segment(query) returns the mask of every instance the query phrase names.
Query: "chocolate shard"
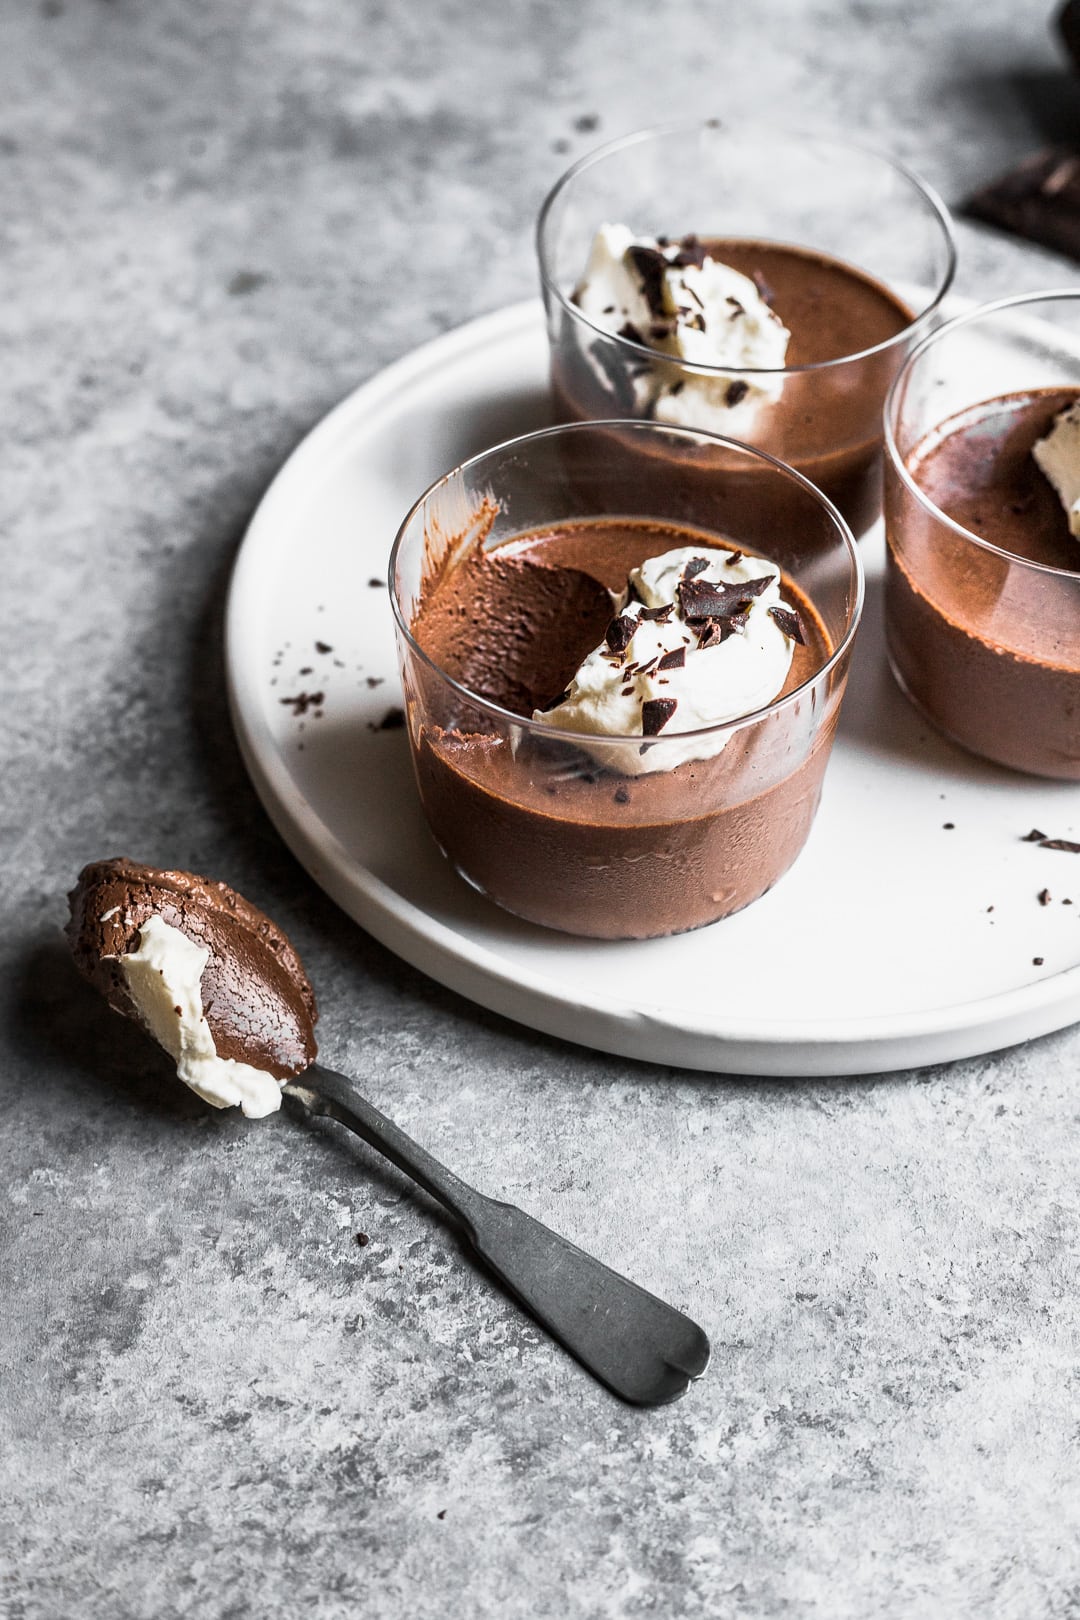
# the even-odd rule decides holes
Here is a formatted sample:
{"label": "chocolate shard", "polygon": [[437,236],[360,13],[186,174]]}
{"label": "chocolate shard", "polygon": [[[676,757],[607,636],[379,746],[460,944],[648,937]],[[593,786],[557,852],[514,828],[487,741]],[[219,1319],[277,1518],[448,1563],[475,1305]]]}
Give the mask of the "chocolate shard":
{"label": "chocolate shard", "polygon": [[668,262],[661,250],[635,244],[627,248],[627,257],[640,278],[642,293],[652,315],[658,318],[665,314],[663,291],[663,281]]}
{"label": "chocolate shard", "polygon": [[1063,851],[1073,853],[1080,853],[1080,843],[1064,839],[1044,839],[1039,842],[1041,848]]}
{"label": "chocolate shard", "polygon": [[699,650],[706,650],[711,647],[722,644],[734,632],[731,624],[727,620],[713,619],[707,619],[699,629],[697,645]]}
{"label": "chocolate shard", "polygon": [[1057,146],[1036,153],[973,195],[964,207],[967,214],[1080,261],[1080,151]]}
{"label": "chocolate shard", "polygon": [[775,298],[775,291],[760,270],[754,269],[751,273],[751,278],[762,300],[772,309]]}
{"label": "chocolate shard", "polygon": [[1038,903],[1045,908],[1050,902],[1052,897],[1049,890],[1045,887],[1037,894]]}
{"label": "chocolate shard", "polygon": [[674,603],[667,603],[655,608],[643,608],[640,615],[640,620],[667,624],[674,609]]}
{"label": "chocolate shard", "polygon": [[797,611],[778,605],[771,605],[768,611],[786,636],[801,645],[806,645],[806,639],[801,619]]}
{"label": "chocolate shard", "polygon": [[612,404],[620,414],[631,414],[635,403],[635,391],[632,376],[625,366],[620,353],[610,341],[598,341],[590,346],[589,352],[603,373],[612,391]]}
{"label": "chocolate shard", "polygon": [[762,594],[771,585],[773,576],[765,575],[748,581],[731,584],[715,583],[695,578],[682,580],[678,587],[679,604],[683,616],[690,625],[711,618],[727,618],[741,610],[743,604]]}
{"label": "chocolate shard", "polygon": [[1046,835],[1039,829],[1033,828],[1030,832],[1022,837],[1020,841],[1031,843],[1041,843],[1046,839]]}
{"label": "chocolate shard", "polygon": [[645,701],[642,707],[642,735],[647,737],[656,736],[664,728],[677,709],[677,700],[670,698],[659,698]]}
{"label": "chocolate shard", "polygon": [[739,563],[743,559],[744,553],[740,550],[734,550],[726,557],[725,561],[727,566],[733,566]]}
{"label": "chocolate shard", "polygon": [[658,671],[665,671],[684,668],[686,660],[686,647],[680,647],[663,655],[657,666]]}
{"label": "chocolate shard", "polygon": [[706,249],[695,234],[690,234],[680,239],[678,252],[667,261],[674,267],[679,268],[693,267],[700,268],[708,255]]}
{"label": "chocolate shard", "polygon": [[605,642],[615,652],[624,652],[632,638],[637,628],[637,621],[629,616],[621,614],[611,621],[605,635]]}
{"label": "chocolate shard", "polygon": [[749,384],[743,379],[735,379],[728,386],[725,397],[725,403],[730,407],[734,406],[741,402],[749,392]]}
{"label": "chocolate shard", "polygon": [[709,567],[709,559],[702,557],[694,557],[688,561],[683,570],[682,579],[690,579],[703,572]]}

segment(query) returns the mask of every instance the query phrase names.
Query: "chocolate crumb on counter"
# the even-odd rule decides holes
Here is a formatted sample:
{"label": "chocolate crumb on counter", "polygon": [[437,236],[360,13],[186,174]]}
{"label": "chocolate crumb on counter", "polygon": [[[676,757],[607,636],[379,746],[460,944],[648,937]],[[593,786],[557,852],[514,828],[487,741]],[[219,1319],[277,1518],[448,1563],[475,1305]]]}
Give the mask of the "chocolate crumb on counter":
{"label": "chocolate crumb on counter", "polygon": [[1044,965],[1044,958],[1040,956],[1032,958],[1032,965],[1036,966],[1040,966]]}
{"label": "chocolate crumb on counter", "polygon": [[373,577],[369,579],[368,584],[369,588],[385,588],[387,582],[381,578]]}
{"label": "chocolate crumb on counter", "polygon": [[1046,836],[1043,832],[1036,828],[1032,828],[1027,834],[1022,836],[1021,841],[1029,843],[1040,843],[1044,841]]}
{"label": "chocolate crumb on counter", "polygon": [[1039,847],[1047,849],[1056,850],[1073,853],[1080,853],[1080,842],[1057,838],[1043,838],[1040,843]]}
{"label": "chocolate crumb on counter", "polygon": [[333,647],[325,642],[320,640],[316,640],[314,645],[317,653],[321,655],[326,655],[332,653]]}
{"label": "chocolate crumb on counter", "polygon": [[369,1236],[363,1232],[357,1232],[354,1240],[357,1246],[364,1247],[368,1245],[370,1241]]}
{"label": "chocolate crumb on counter", "polygon": [[955,830],[955,824],[952,822],[947,822],[942,825],[944,830]]}
{"label": "chocolate crumb on counter", "polygon": [[1037,894],[1037,899],[1039,904],[1044,907],[1050,903],[1051,899],[1050,891],[1045,887]]}

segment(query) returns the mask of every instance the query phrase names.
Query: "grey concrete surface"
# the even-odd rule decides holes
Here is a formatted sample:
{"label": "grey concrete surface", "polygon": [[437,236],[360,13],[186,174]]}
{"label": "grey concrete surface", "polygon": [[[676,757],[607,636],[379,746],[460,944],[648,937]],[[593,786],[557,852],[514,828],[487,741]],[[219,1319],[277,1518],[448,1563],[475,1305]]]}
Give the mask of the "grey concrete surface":
{"label": "grey concrete surface", "polygon": [[[0,789],[4,1036],[0,1146],[0,1612],[6,1620],[168,1617],[756,1617],[977,1616],[1040,1620],[1080,1615],[1080,1370],[1076,1164],[1080,1038],[1075,1030],[978,1061],[862,1082],[760,1084],[634,1065],[568,1047],[477,1011],[389,956],[335,910],[296,867],[265,819],[240,766],[223,703],[219,610],[232,554],[259,493],[294,443],[349,388],[425,338],[534,289],[530,223],[548,183],[598,138],[684,111],[766,115],[859,132],[910,160],[952,200],[1079,116],[1042,3],[839,0],[392,4],[325,0],[8,0],[0,16],[3,766]],[[113,852],[226,876],[292,931],[322,995],[324,1055],[463,1173],[533,1211],[700,1317],[716,1343],[712,1371],[677,1407],[643,1415],[590,1382],[464,1262],[452,1237],[398,1176],[280,1118],[255,1125],[210,1111],[169,1081],[165,1062],[76,982],[58,935],[66,890],[85,859]],[[959,290],[983,296],[1078,279],[1066,262],[961,222]]]}

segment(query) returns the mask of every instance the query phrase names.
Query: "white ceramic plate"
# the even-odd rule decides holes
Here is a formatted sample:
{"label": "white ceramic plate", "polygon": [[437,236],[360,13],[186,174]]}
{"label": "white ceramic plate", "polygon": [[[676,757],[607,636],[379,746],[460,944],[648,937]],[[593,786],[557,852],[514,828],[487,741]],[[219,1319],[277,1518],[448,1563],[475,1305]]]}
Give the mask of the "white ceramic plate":
{"label": "white ceramic plate", "polygon": [[[970,1056],[1080,1020],[1080,857],[1020,841],[1033,826],[1053,837],[1080,839],[1080,788],[1023,778],[979,762],[940,739],[907,706],[886,670],[881,623],[882,535],[875,531],[863,542],[869,577],[868,604],[820,813],[804,853],[775,889],[741,914],[688,936],[626,944],[577,940],[518,922],[469,889],[439,856],[421,817],[403,731],[376,729],[399,695],[389,598],[381,583],[398,523],[425,485],[470,454],[546,421],[546,348],[540,306],[532,302],[498,312],[426,345],[358,389],[310,433],[272,484],[252,521],[235,565],[227,612],[227,670],[234,723],[247,766],[270,817],[315,880],[363,927],[418,968],[483,1005],[542,1030],[616,1054],[713,1071],[795,1077],[880,1071]],[[324,696],[302,713],[304,694]]]}

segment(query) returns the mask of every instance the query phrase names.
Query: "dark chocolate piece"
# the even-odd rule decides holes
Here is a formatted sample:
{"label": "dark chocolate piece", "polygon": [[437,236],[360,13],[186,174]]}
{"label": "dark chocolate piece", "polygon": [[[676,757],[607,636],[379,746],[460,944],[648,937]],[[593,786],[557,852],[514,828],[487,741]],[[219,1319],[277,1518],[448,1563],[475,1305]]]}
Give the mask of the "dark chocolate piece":
{"label": "dark chocolate piece", "polygon": [[670,618],[674,608],[674,603],[669,603],[653,608],[643,608],[640,615],[640,620],[666,624]]}
{"label": "dark chocolate piece", "polygon": [[1031,843],[1041,843],[1045,840],[1046,836],[1043,832],[1037,829],[1033,828],[1030,832],[1022,837],[1020,841]]}
{"label": "dark chocolate piece", "polygon": [[333,651],[332,646],[318,639],[315,643],[315,650],[321,655],[327,655]]}
{"label": "dark chocolate piece", "polygon": [[629,616],[621,614],[611,621],[605,635],[605,642],[614,652],[623,652],[629,644],[637,628],[637,622]]}
{"label": "dark chocolate piece", "polygon": [[683,580],[690,579],[703,572],[709,567],[709,559],[702,557],[694,557],[685,565],[682,575]]}
{"label": "dark chocolate piece", "polygon": [[764,575],[748,581],[731,584],[715,583],[700,579],[683,579],[678,586],[678,595],[682,615],[690,625],[708,618],[728,618],[740,610],[747,601],[761,595],[772,583],[773,575]]}
{"label": "dark chocolate piece", "polygon": [[727,566],[732,566],[737,564],[742,560],[744,553],[740,550],[735,550],[730,553],[725,560]]}
{"label": "dark chocolate piece", "polygon": [[1050,903],[1051,899],[1050,891],[1045,887],[1038,893],[1037,897],[1039,904],[1044,907]]}
{"label": "dark chocolate piece", "polygon": [[627,250],[627,256],[641,281],[641,289],[651,314],[658,318],[664,315],[663,280],[668,261],[659,249],[633,244]]}
{"label": "dark chocolate piece", "polygon": [[1073,853],[1080,853],[1080,842],[1075,842],[1063,839],[1044,839],[1039,843],[1041,848],[1063,851]]}
{"label": "dark chocolate piece", "polygon": [[303,691],[295,695],[279,699],[280,704],[292,707],[295,716],[300,717],[306,714],[309,709],[317,707],[323,704],[325,700],[324,692],[309,693]]}
{"label": "dark chocolate piece", "polygon": [[1036,966],[1040,966],[1044,965],[1044,958],[1040,956],[1032,958],[1032,964]]}
{"label": "dark chocolate piece", "polygon": [[965,212],[974,217],[1080,261],[1080,153],[1066,147],[1053,147],[1030,156],[1017,166],[975,193],[967,203]]}
{"label": "dark chocolate piece", "polygon": [[754,269],[751,273],[751,278],[762,300],[771,308],[775,299],[775,291],[760,270]]}
{"label": "dark chocolate piece", "polygon": [[771,605],[768,611],[786,636],[801,645],[806,645],[805,635],[801,619],[797,611],[778,605]]}
{"label": "dark chocolate piece", "polygon": [[658,698],[645,701],[642,707],[642,735],[648,737],[655,736],[663,729],[677,709],[677,700],[670,698]]}
{"label": "dark chocolate piece", "polygon": [[684,668],[686,656],[685,647],[680,647],[667,653],[660,659],[657,667],[659,671],[663,671]]}
{"label": "dark chocolate piece", "polygon": [[728,386],[725,397],[725,402],[729,407],[737,405],[749,393],[749,386],[744,379],[735,379]]}
{"label": "dark chocolate piece", "polygon": [[369,579],[368,584],[369,588],[385,588],[386,584],[386,580],[379,578],[373,577]]}

